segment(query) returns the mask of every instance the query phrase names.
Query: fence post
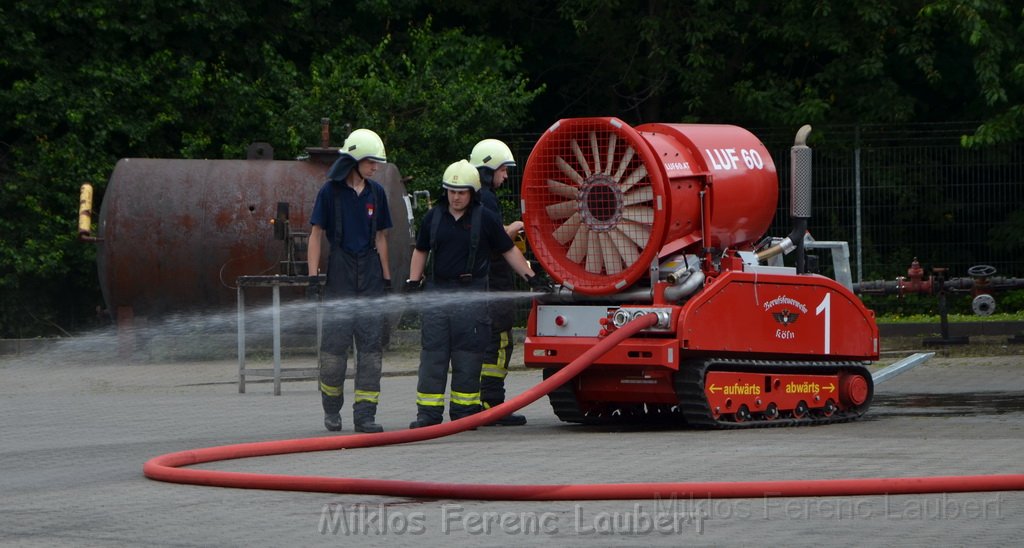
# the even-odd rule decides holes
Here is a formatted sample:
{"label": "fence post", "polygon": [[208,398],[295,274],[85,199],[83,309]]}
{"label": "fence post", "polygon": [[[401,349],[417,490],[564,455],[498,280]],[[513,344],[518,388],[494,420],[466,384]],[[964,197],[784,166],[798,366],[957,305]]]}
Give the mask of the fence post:
{"label": "fence post", "polygon": [[860,134],[859,125],[855,125],[854,157],[855,195],[855,223],[856,227],[855,235],[857,283],[863,281],[862,262],[862,258],[863,254],[862,249],[862,216],[861,161]]}

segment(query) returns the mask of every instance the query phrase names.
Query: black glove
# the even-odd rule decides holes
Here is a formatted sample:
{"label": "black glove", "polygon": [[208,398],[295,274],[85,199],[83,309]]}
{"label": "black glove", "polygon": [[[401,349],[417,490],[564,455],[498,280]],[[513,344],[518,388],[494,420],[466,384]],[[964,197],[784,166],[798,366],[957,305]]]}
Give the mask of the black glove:
{"label": "black glove", "polygon": [[392,283],[390,279],[384,279],[383,282],[383,292],[386,294],[390,294],[392,291]]}
{"label": "black glove", "polygon": [[418,280],[407,280],[405,283],[405,291],[408,292],[421,291],[423,288],[423,280],[422,279]]}
{"label": "black glove", "polygon": [[531,290],[537,292],[550,293],[554,291],[554,287],[550,280],[545,276],[536,273],[535,275],[527,278],[526,280]]}

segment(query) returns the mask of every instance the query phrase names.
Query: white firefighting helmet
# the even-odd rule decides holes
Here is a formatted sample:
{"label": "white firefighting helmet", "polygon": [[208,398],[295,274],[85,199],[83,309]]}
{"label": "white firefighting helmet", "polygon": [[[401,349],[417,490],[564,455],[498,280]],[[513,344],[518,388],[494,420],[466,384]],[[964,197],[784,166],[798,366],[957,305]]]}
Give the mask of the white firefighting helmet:
{"label": "white firefighting helmet", "polygon": [[347,154],[357,161],[365,159],[369,159],[381,162],[387,161],[384,145],[381,139],[374,131],[367,129],[356,129],[349,134],[344,143],[340,152],[342,154]]}
{"label": "white firefighting helmet", "polygon": [[486,139],[477,143],[472,150],[469,161],[473,166],[478,168],[485,167],[494,170],[496,170],[503,166],[515,167],[516,163],[510,148],[502,141],[495,139]]}
{"label": "white firefighting helmet", "polygon": [[472,190],[477,193],[480,189],[480,178],[477,169],[464,159],[460,161],[450,164],[444,173],[443,177],[442,184],[445,189],[458,190]]}

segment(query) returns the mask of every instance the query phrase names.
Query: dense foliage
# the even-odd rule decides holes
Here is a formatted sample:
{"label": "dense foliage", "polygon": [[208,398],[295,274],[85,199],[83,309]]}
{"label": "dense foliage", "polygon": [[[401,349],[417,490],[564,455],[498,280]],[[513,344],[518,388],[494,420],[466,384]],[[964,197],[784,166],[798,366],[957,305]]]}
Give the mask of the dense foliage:
{"label": "dense foliage", "polygon": [[1024,13],[1019,3],[994,0],[889,1],[785,0],[777,2],[693,0],[570,0],[515,3],[492,0],[295,0],[285,1],[133,0],[11,0],[0,5],[0,186],[0,337],[50,334],[84,326],[99,298],[91,248],[74,240],[78,187],[83,181],[97,184],[97,201],[117,159],[124,157],[241,158],[250,141],[270,141],[278,158],[293,158],[319,139],[319,119],[378,129],[392,156],[416,185],[427,185],[450,159],[466,155],[468,146],[482,135],[537,131],[561,116],[616,115],[628,121],[721,121],[758,126],[812,123],[856,123],[985,120],[975,133],[963,137],[965,147],[1010,142],[1024,137]]}

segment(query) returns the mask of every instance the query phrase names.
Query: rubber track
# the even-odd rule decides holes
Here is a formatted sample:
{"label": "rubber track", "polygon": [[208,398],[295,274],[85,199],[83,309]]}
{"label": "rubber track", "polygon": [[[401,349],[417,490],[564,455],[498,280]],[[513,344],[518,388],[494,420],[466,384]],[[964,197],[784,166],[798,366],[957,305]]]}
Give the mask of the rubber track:
{"label": "rubber track", "polygon": [[[581,410],[574,391],[570,382],[562,385],[555,389],[548,394],[549,401],[555,414],[561,421],[565,422],[585,424],[594,424],[600,422],[593,419],[588,419]],[[550,367],[543,370],[543,377],[545,380],[558,370]]]}
{"label": "rubber track", "polygon": [[[687,423],[693,426],[714,429],[731,429],[821,425],[848,422],[860,418],[869,408],[873,391],[870,372],[858,362],[815,362],[752,360],[713,359],[693,360],[682,363],[679,371],[675,376],[675,386]],[[805,418],[782,417],[772,420],[754,419],[741,423],[713,418],[706,396],[704,383],[705,375],[709,371],[722,371],[750,372],[768,374],[807,374],[830,375],[845,371],[862,374],[869,383],[868,401],[858,407],[843,411],[839,410],[829,417],[818,415],[812,410]]]}
{"label": "rubber track", "polygon": [[[660,404],[653,406],[640,403],[625,403],[618,405],[610,403],[583,413],[573,386],[573,380],[549,392],[548,398],[554,413],[562,422],[575,423],[587,425],[616,426],[630,425],[635,426],[686,426],[682,412],[672,411],[679,407]],[[559,370],[555,368],[546,368],[544,372],[544,380]]]}

